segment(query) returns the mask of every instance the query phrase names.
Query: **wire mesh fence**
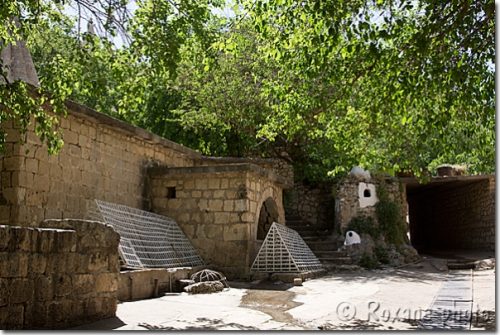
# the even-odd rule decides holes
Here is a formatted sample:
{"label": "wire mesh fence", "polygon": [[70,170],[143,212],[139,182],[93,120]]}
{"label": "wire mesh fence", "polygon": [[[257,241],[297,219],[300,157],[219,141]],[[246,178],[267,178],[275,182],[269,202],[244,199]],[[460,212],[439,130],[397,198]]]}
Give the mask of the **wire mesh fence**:
{"label": "wire mesh fence", "polygon": [[123,205],[96,200],[94,206],[87,211],[90,219],[101,221],[112,226],[120,236],[119,252],[127,267],[134,268],[156,268],[160,267],[167,268],[204,265],[203,261],[196,250],[175,221],[167,217]]}

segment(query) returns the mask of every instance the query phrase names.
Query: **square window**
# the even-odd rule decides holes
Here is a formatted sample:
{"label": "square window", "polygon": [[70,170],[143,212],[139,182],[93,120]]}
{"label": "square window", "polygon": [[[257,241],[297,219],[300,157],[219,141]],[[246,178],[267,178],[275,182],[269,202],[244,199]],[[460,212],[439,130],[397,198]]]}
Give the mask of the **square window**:
{"label": "square window", "polygon": [[167,198],[170,199],[175,199],[176,197],[176,187],[167,187]]}

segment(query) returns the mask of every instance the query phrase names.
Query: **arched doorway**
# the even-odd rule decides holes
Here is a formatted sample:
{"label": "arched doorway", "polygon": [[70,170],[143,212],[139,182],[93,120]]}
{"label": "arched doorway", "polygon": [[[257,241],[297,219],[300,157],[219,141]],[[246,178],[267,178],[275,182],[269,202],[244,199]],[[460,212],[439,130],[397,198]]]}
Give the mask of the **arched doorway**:
{"label": "arched doorway", "polygon": [[279,216],[279,212],[276,203],[273,198],[269,197],[263,203],[259,214],[259,218],[257,230],[257,240],[264,240],[273,222],[278,222]]}

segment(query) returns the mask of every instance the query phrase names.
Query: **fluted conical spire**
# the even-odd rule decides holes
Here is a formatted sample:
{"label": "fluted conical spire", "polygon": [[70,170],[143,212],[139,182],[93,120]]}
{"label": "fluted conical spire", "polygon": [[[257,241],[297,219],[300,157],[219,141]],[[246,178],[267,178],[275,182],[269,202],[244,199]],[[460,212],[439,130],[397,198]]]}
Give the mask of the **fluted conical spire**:
{"label": "fluted conical spire", "polygon": [[[4,47],[0,44],[1,51],[0,54],[2,69],[6,75],[7,79],[9,83],[19,80],[23,81],[34,86],[39,87],[40,85],[36,70],[30,53],[24,41],[18,41],[14,44],[9,44]],[[1,82],[5,82],[3,76],[0,81]]]}

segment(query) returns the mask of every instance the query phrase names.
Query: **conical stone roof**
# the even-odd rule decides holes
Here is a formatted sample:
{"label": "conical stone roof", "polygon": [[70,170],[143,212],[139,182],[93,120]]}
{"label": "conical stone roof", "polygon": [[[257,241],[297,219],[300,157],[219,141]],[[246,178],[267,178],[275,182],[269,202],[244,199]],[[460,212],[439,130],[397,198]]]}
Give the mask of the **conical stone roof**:
{"label": "conical stone roof", "polygon": [[[9,44],[4,47],[0,44],[0,58],[3,71],[9,83],[12,83],[18,80],[21,80],[38,88],[40,85],[36,70],[30,53],[25,42],[21,40],[16,42],[15,44]],[[6,79],[2,76],[0,80],[0,83],[4,83]]]}

